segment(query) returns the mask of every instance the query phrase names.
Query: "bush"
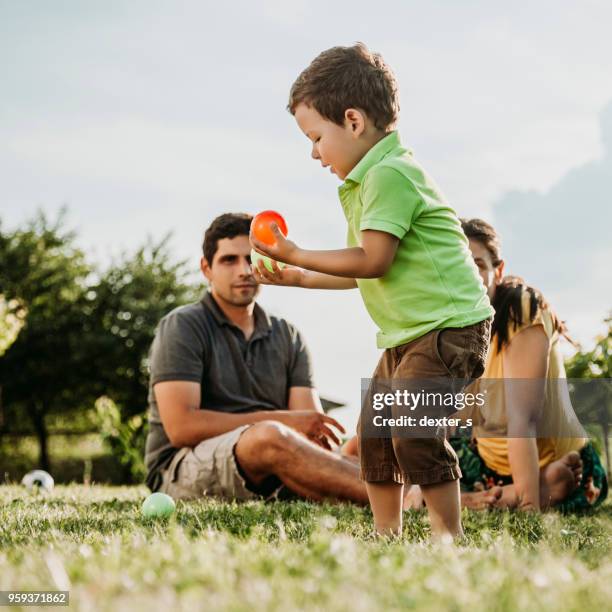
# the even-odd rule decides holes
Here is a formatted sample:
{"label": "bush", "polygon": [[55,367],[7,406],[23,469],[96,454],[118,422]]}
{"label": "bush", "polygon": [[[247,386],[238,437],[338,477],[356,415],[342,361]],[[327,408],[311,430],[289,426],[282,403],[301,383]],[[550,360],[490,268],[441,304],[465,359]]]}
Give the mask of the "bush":
{"label": "bush", "polygon": [[95,414],[102,438],[106,446],[124,469],[123,480],[128,483],[142,482],[146,474],[144,462],[144,453],[146,437],[146,421],[145,416],[141,414],[135,415],[122,422],[121,412],[119,408],[110,398],[102,396],[95,403]]}

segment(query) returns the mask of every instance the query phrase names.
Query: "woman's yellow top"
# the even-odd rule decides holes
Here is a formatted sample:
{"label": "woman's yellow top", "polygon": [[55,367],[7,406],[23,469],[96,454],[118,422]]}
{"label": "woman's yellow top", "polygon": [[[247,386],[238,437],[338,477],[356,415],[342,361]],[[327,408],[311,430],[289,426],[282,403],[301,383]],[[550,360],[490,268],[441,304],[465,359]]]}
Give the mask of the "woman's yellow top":
{"label": "woman's yellow top", "polygon": [[[523,324],[514,328],[512,322],[508,331],[509,344],[520,333],[529,327],[542,326],[549,341],[548,356],[548,367],[542,416],[546,424],[546,431],[550,433],[550,437],[538,438],[537,443],[540,469],[573,450],[580,450],[587,442],[584,430],[578,420],[572,407],[567,386],[564,382],[559,383],[559,379],[565,379],[566,375],[562,356],[559,345],[560,335],[554,328],[552,313],[547,309],[538,308],[533,321],[529,322],[530,296],[526,290],[522,296]],[[479,454],[489,468],[501,475],[511,475],[511,470],[508,457],[507,421],[504,389],[502,385],[491,384],[491,389],[485,381],[480,387],[488,389],[487,400],[476,419],[474,434],[477,440]],[[504,379],[503,357],[508,345],[497,351],[497,342],[493,341],[490,348],[483,379]],[[492,437],[497,435],[506,437]]]}

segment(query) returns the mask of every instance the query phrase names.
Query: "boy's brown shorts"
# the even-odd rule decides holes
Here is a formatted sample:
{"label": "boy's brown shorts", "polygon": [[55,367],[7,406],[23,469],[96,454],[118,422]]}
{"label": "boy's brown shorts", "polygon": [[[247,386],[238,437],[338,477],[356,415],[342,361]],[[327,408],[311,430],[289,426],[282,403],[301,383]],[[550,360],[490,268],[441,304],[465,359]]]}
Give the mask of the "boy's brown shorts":
{"label": "boy's brown shorts", "polygon": [[[435,330],[411,342],[384,351],[373,375],[370,390],[378,381],[409,380],[440,380],[443,387],[453,379],[452,383],[458,382],[461,388],[453,387],[455,393],[461,390],[464,381],[480,377],[484,370],[490,338],[491,318],[463,328],[448,328]],[[456,454],[446,439],[444,428],[429,437],[408,437],[392,435],[385,437],[374,437],[364,433],[364,421],[370,423],[375,413],[367,393],[363,406],[358,426],[359,452],[361,464],[361,479],[367,482],[393,481],[398,483],[425,485],[460,479],[461,475]]]}

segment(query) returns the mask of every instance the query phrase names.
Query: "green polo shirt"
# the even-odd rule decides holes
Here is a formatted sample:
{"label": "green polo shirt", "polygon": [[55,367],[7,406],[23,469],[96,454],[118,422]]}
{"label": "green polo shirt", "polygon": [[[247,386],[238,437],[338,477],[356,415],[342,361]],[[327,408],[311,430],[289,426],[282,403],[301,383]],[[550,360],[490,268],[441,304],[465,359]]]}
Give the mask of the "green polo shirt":
{"label": "green polo shirt", "polygon": [[356,280],[367,310],[378,327],[377,344],[379,348],[390,348],[412,341],[435,329],[468,326],[490,317],[494,313],[455,211],[448,205],[437,187],[415,160],[411,152],[402,146],[397,132],[391,132],[369,150],[349,174],[339,189],[340,200],[348,223],[348,247],[360,246],[361,230],[386,231],[399,239],[397,253],[390,268],[382,278]]}

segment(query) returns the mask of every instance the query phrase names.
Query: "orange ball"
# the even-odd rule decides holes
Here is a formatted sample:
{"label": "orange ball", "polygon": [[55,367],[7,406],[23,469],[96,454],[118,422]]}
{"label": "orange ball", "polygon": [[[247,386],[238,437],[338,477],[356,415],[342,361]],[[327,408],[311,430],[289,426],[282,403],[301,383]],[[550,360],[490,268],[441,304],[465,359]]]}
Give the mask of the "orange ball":
{"label": "orange ball", "polygon": [[270,210],[266,210],[256,215],[253,219],[251,225],[251,230],[256,238],[265,244],[270,246],[274,245],[276,241],[275,236],[270,226],[270,224],[274,222],[278,225],[279,229],[284,236],[286,236],[288,232],[286,223],[283,217],[277,212]]}

